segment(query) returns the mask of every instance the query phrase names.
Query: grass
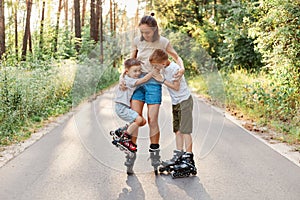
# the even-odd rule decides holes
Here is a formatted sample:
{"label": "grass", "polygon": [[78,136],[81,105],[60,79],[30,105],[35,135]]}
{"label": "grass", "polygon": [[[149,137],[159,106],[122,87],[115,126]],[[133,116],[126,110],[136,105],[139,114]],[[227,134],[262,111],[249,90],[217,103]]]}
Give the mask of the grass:
{"label": "grass", "polygon": [[69,60],[54,64],[49,64],[52,66],[39,66],[39,68],[33,69],[12,67],[0,68],[0,145],[8,145],[22,141],[28,138],[35,132],[49,122],[50,119],[66,113],[74,106],[83,101],[100,90],[105,89],[117,81],[119,74],[117,70],[108,65],[104,68],[95,62],[92,66],[90,63],[78,65],[75,61]]}
{"label": "grass", "polygon": [[[264,73],[249,73],[243,70],[239,70],[239,71],[227,73],[221,72],[218,79],[215,73],[208,74],[195,77],[189,80],[189,85],[193,91],[208,99],[214,103],[214,99],[223,105],[224,103],[228,111],[237,116],[242,116],[244,120],[248,120],[254,122],[260,127],[266,127],[271,131],[279,133],[274,139],[291,144],[298,145],[300,144],[300,95],[298,89],[292,83],[288,86],[282,83],[271,75]],[[210,80],[221,81],[221,83],[214,83],[213,88]],[[215,95],[216,84],[219,94]],[[300,146],[296,148],[300,151]],[[223,90],[219,89],[223,86]]]}

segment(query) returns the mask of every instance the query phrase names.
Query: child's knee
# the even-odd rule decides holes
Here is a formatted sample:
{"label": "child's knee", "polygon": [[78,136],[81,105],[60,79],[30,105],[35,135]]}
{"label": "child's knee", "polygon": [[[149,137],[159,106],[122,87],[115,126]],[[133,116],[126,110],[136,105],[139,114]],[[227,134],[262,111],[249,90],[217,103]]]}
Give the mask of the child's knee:
{"label": "child's knee", "polygon": [[146,120],[141,116],[138,116],[135,121],[136,121],[136,123],[140,126],[144,126],[146,124]]}

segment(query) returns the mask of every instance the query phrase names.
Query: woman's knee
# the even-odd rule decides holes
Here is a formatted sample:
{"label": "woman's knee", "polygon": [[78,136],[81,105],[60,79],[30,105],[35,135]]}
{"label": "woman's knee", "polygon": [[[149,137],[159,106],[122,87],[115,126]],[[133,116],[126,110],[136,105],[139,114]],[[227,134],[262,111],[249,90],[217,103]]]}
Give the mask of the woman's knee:
{"label": "woman's knee", "polygon": [[155,118],[149,117],[148,116],[148,121],[149,127],[157,127],[158,125],[158,118],[154,117]]}

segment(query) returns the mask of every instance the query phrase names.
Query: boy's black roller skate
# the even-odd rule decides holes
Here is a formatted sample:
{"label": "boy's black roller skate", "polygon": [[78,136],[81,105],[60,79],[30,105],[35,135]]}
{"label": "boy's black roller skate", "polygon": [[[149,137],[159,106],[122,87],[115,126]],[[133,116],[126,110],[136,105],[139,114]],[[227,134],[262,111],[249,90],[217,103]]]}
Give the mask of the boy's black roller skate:
{"label": "boy's black roller skate", "polygon": [[126,159],[124,163],[124,164],[127,168],[127,173],[128,175],[132,175],[134,173],[133,170],[134,163],[136,159],[136,152],[135,154],[134,152],[132,157],[128,155],[126,155]]}
{"label": "boy's black roller skate", "polygon": [[166,161],[162,161],[161,163],[162,167],[159,168],[159,172],[162,173],[165,171],[169,173],[172,172],[175,165],[180,163],[181,159],[181,156],[185,153],[182,151],[178,150],[174,150],[173,157],[172,159]]}
{"label": "boy's black roller skate", "polygon": [[197,170],[195,166],[195,164],[193,158],[193,153],[186,153],[181,156],[181,161],[180,163],[173,166],[173,170],[171,173],[172,178],[177,178],[188,177],[191,175],[189,174],[195,175],[197,174]]}
{"label": "boy's black roller skate", "polygon": [[159,154],[160,150],[159,148],[155,149],[154,149],[150,147],[149,151],[150,153],[151,165],[152,165],[154,169],[155,175],[158,175],[158,165],[159,167],[161,163],[160,160],[160,156]]}

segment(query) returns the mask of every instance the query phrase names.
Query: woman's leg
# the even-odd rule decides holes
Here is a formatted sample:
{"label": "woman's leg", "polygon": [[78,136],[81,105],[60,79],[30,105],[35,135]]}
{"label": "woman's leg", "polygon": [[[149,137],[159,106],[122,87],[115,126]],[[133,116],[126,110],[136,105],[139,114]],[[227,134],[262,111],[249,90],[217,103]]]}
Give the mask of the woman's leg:
{"label": "woman's leg", "polygon": [[148,121],[150,132],[150,140],[151,144],[159,144],[160,134],[159,126],[158,123],[158,119],[160,104],[148,104]]}
{"label": "woman's leg", "polygon": [[[135,100],[131,100],[131,109],[135,110],[141,117],[142,115],[144,104],[144,102],[143,101]],[[132,133],[132,141],[135,145],[137,140],[138,134],[138,129],[137,129],[133,132]]]}

